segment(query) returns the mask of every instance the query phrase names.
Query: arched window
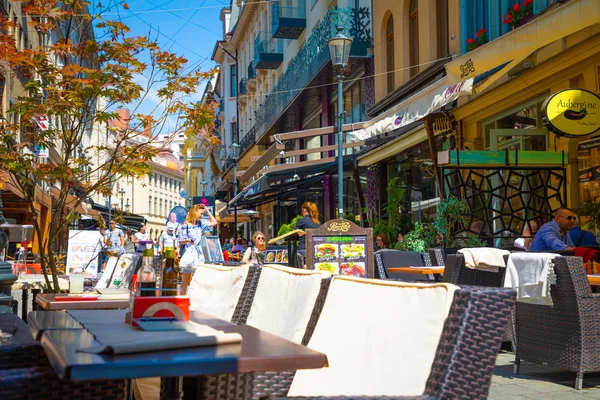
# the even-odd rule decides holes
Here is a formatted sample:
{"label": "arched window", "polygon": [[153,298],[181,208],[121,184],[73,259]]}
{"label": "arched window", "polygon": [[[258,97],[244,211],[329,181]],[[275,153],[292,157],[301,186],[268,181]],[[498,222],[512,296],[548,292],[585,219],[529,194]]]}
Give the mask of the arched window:
{"label": "arched window", "polygon": [[437,10],[438,30],[437,34],[438,38],[438,56],[441,58],[445,57],[449,55],[449,39],[448,16],[448,0],[437,0]]}
{"label": "arched window", "polygon": [[386,53],[387,61],[386,65],[387,73],[387,92],[390,93],[394,90],[395,83],[394,80],[394,73],[395,69],[394,62],[394,29],[393,16],[390,16],[387,24],[386,33]]}
{"label": "arched window", "polygon": [[418,65],[419,63],[419,46],[418,23],[418,0],[411,0],[410,4],[409,13],[409,39],[410,59],[409,61],[411,66],[410,71],[410,78],[414,77],[418,73],[419,69]]}

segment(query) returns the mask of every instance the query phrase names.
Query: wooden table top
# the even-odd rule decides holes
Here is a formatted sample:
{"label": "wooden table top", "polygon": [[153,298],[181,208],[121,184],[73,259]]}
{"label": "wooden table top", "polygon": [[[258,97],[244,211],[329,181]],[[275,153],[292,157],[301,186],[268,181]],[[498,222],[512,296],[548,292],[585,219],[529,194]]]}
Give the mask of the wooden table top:
{"label": "wooden table top", "polygon": [[[88,309],[90,310],[95,309],[122,309],[129,308],[129,299],[124,300],[122,299],[100,299],[92,301],[54,301],[54,298],[58,296],[65,297],[65,294],[57,294],[41,293],[36,296],[35,302],[39,304],[42,309],[47,310],[65,310]],[[85,293],[89,295],[91,293]]]}
{"label": "wooden table top", "polygon": [[[70,380],[115,379],[127,379],[141,377],[166,376],[190,376],[208,374],[239,373],[266,371],[280,371],[321,368],[327,366],[327,357],[323,354],[279,337],[246,325],[236,325],[199,312],[193,312],[190,319],[226,332],[239,332],[242,336],[242,343],[215,346],[122,355],[101,355],[77,352],[77,348],[86,347],[97,344],[93,336],[85,329],[42,329],[41,343],[54,369],[61,378]],[[97,313],[109,322],[124,321],[125,310],[90,310],[89,313]],[[56,326],[56,320],[47,319],[50,326]],[[39,313],[62,313],[59,311],[37,312]],[[39,322],[43,316],[35,315]]]}
{"label": "wooden table top", "polygon": [[386,269],[388,272],[403,273],[424,274],[422,275],[435,274],[444,274],[444,266],[438,267],[421,267],[413,268],[409,267],[394,267]]}

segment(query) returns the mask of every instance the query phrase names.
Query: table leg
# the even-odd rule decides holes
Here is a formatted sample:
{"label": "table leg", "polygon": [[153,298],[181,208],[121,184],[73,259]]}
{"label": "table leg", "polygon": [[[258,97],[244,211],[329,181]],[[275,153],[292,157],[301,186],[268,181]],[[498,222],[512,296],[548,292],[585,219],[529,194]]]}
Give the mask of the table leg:
{"label": "table leg", "polygon": [[183,377],[168,377],[164,379],[164,383],[165,387],[164,396],[161,400],[183,400]]}
{"label": "table leg", "polygon": [[22,289],[22,302],[21,306],[22,318],[26,323],[27,319],[28,299],[28,289],[23,288],[25,289]]}
{"label": "table leg", "polygon": [[31,290],[32,294],[32,310],[37,310],[39,309],[38,305],[36,301],[36,296],[42,291],[39,289],[33,289]]}

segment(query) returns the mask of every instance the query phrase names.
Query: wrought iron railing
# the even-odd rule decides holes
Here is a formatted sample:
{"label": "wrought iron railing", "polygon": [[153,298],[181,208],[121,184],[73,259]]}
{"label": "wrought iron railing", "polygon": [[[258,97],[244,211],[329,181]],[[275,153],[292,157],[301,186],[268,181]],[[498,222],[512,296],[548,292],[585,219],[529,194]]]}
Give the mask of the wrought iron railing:
{"label": "wrought iron railing", "polygon": [[248,66],[248,75],[247,73],[248,78],[247,78],[248,80],[253,79],[255,79],[257,76],[256,70],[254,64],[254,62],[251,62]]}
{"label": "wrought iron railing", "polygon": [[232,156],[228,156],[225,161],[223,166],[222,175],[225,175],[229,169],[233,167],[234,163],[234,160],[230,157]]}
{"label": "wrought iron railing", "polygon": [[247,80],[246,78],[242,78],[239,83],[239,93],[240,95],[244,95],[247,94]]}
{"label": "wrought iron railing", "polygon": [[244,154],[256,141],[255,132],[255,127],[252,127],[246,135],[241,139],[240,146],[240,156]]}
{"label": "wrought iron railing", "polygon": [[369,8],[332,8],[317,24],[301,49],[289,64],[286,70],[264,103],[256,112],[256,119],[257,139],[261,138],[272,124],[279,118],[281,114],[319,72],[330,59],[330,55],[327,42],[336,32],[336,26],[338,25],[344,28],[344,34],[353,38],[353,42],[350,55],[356,57],[367,56],[367,50],[372,46],[371,37]]}

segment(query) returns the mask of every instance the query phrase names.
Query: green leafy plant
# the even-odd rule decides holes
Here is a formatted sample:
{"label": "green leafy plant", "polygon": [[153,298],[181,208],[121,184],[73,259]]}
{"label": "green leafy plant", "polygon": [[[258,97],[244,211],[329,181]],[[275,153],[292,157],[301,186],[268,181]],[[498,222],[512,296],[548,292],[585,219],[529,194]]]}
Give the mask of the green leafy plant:
{"label": "green leafy plant", "polygon": [[577,208],[577,212],[581,218],[581,216],[589,217],[590,219],[588,225],[588,229],[593,229],[596,235],[598,232],[598,228],[600,224],[600,203],[595,202],[591,201],[585,201]]}
{"label": "green leafy plant", "polygon": [[405,235],[402,242],[402,250],[420,252],[424,252],[429,248],[434,247],[436,232],[432,228],[430,224],[416,222],[413,230],[412,230]]}
{"label": "green leafy plant", "polygon": [[290,223],[286,224],[282,224],[280,228],[279,229],[277,236],[281,236],[286,234],[294,230],[296,225],[297,221],[303,217],[299,215],[297,215]]}
{"label": "green leafy plant", "polygon": [[439,233],[440,244],[446,247],[458,247],[460,243],[453,234],[455,230],[465,226],[468,221],[467,216],[469,212],[469,208],[467,203],[464,199],[455,197],[449,197],[440,201],[434,222],[433,223],[433,228]]}

